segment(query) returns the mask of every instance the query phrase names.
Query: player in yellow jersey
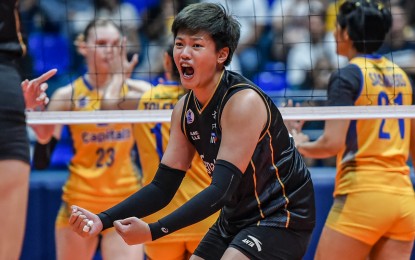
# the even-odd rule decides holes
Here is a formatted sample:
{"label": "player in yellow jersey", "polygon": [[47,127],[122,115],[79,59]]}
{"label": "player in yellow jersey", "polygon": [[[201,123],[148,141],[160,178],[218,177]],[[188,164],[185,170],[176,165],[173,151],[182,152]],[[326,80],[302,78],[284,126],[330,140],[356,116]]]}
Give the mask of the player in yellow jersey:
{"label": "player in yellow jersey", "polygon": [[[132,124],[126,123],[118,124],[91,124],[69,125],[70,133],[73,141],[74,155],[69,164],[69,177],[63,188],[62,205],[57,217],[55,235],[56,235],[57,259],[92,259],[99,242],[98,237],[85,240],[76,235],[68,224],[68,220],[71,212],[69,207],[73,204],[80,204],[97,213],[121,201],[138,190],[141,186],[140,179],[130,152],[134,144]],[[84,111],[99,110],[104,89],[113,81],[127,77],[137,62],[137,55],[130,61],[121,58],[121,47],[125,42],[122,37],[120,29],[110,20],[95,20],[90,23],[76,42],[80,54],[85,57],[88,71],[69,85],[58,89],[53,95],[48,107],[48,111]],[[128,246],[115,231],[112,229],[102,234],[101,247],[101,253],[104,259],[140,259],[144,257],[142,246]],[[56,140],[49,141],[53,135],[59,138],[62,127],[50,125],[46,126],[33,126],[38,138],[39,142],[43,143],[35,153],[47,153]],[[124,83],[120,91],[124,94],[129,92],[129,86]],[[142,82],[143,91],[150,87]]]}
{"label": "player in yellow jersey", "polygon": [[[407,118],[397,119],[344,120],[326,121],[324,132],[316,141],[309,142],[307,136],[293,132],[297,147],[304,156],[316,158],[324,158],[337,154],[337,171],[334,194],[334,203],[325,224],[316,253],[316,259],[409,259],[414,242],[415,232],[415,201],[414,190],[409,176],[410,172],[407,162],[410,152],[415,163],[415,120]],[[335,106],[350,105],[360,106],[377,105],[414,105],[414,91],[406,73],[394,63],[376,54],[391,26],[392,20],[390,12],[382,3],[374,1],[347,0],[340,6],[335,33],[338,54],[346,56],[350,64],[331,75],[328,94],[329,105]]]}
{"label": "player in yellow jersey", "polygon": [[[115,93],[120,93],[119,84],[112,84],[113,89],[108,87],[107,92],[113,93],[108,95],[108,99],[102,102],[102,108],[113,109],[119,107],[126,109],[140,109],[144,110],[157,109],[172,109],[177,102],[187,91],[179,84],[180,76],[176,66],[173,61],[173,44],[164,52],[164,67],[166,80],[144,93],[134,107],[127,104],[123,104],[122,100],[115,98]],[[194,251],[206,232],[218,217],[218,212],[198,223],[185,228],[174,233],[169,236],[147,243],[144,248],[148,259],[157,260],[161,259],[166,260],[181,260],[188,259]],[[169,139],[170,127],[170,123],[143,123],[134,125],[134,134],[137,144],[143,176],[143,185],[149,184],[153,179]],[[187,201],[205,188],[210,184],[210,178],[206,173],[206,169],[200,157],[196,155],[193,160],[191,168],[186,174],[180,187],[172,201],[163,209],[145,218],[145,221],[153,222],[170,213],[181,206]]]}

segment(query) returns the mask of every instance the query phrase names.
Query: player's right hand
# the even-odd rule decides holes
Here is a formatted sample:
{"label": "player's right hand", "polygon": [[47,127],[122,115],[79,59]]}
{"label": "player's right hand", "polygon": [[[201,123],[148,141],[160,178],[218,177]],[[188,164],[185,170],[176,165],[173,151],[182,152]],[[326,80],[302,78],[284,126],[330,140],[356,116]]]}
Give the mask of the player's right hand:
{"label": "player's right hand", "polygon": [[90,237],[98,235],[103,229],[103,225],[99,217],[87,210],[80,207],[73,205],[75,206],[71,206],[72,210],[71,215],[69,219],[69,223],[73,230],[75,232],[82,237]]}
{"label": "player's right hand", "polygon": [[52,69],[37,78],[30,80],[27,79],[22,82],[21,85],[23,92],[26,105],[26,109],[31,110],[35,110],[39,107],[42,111],[49,100],[45,92],[48,87],[46,81],[57,73],[57,69]]}
{"label": "player's right hand", "polygon": [[123,37],[121,44],[118,48],[114,48],[113,50],[114,52],[112,56],[112,59],[110,59],[110,68],[111,72],[113,75],[122,74],[124,79],[130,78],[133,71],[135,67],[138,63],[138,58],[139,60],[138,54],[134,54],[131,58],[131,60],[128,60],[126,48],[126,44],[127,42],[126,37]]}

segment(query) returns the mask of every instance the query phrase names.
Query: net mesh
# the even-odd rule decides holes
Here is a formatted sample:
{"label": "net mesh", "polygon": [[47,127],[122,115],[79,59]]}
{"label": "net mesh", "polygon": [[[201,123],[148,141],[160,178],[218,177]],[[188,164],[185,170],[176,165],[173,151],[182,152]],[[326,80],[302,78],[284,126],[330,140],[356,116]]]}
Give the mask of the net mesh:
{"label": "net mesh", "polygon": [[[216,1],[223,5],[235,15],[242,25],[241,37],[238,51],[228,69],[234,70],[249,78],[266,92],[280,108],[285,119],[304,120],[356,119],[363,118],[393,118],[414,117],[414,106],[326,107],[328,79],[331,73],[347,64],[347,60],[336,54],[336,44],[333,35],[338,7],[344,1],[304,0],[268,0]],[[29,51],[27,59],[23,61],[24,77],[32,78],[52,68],[58,68],[58,75],[49,81],[49,97],[58,88],[65,85],[72,85],[75,79],[86,72],[85,60],[78,52],[74,42],[92,18],[109,18],[119,25],[122,31],[127,37],[127,50],[129,58],[134,53],[139,53],[139,62],[132,74],[132,78],[149,81],[156,86],[159,79],[164,77],[162,63],[163,50],[171,42],[172,38],[169,28],[175,15],[186,5],[200,1],[190,0],[184,1],[168,0],[164,1],[150,0],[140,1],[124,0],[113,6],[106,1],[66,1],[38,0],[29,5],[21,4],[21,17],[23,28],[26,32]],[[415,55],[414,28],[415,20],[413,16],[414,4],[410,1],[402,1],[398,3],[388,0],[383,3],[391,10],[395,22],[382,47],[379,52],[397,64],[406,71],[411,79],[415,76],[413,61]],[[28,124],[64,124],[110,122],[162,122],[170,120],[171,110],[158,111],[102,111],[80,112],[27,112]],[[283,107],[289,98],[303,107]]]}
{"label": "net mesh", "polygon": [[[133,123],[154,122],[169,122],[171,116],[172,110],[122,110],[115,110],[111,111],[101,111],[79,112],[66,111],[52,112],[27,112],[27,120],[28,124],[74,124],[97,123],[124,123],[129,122]],[[303,120],[308,121],[331,120],[342,120],[388,118],[415,118],[415,106],[357,106],[353,107],[347,106],[340,106],[336,107],[281,107],[280,110],[285,120]]]}

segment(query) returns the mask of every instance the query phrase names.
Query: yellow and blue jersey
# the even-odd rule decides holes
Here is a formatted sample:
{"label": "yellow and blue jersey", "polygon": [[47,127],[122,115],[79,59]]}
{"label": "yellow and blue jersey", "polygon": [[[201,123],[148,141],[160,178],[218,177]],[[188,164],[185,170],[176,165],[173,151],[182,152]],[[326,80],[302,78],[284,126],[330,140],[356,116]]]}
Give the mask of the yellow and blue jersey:
{"label": "yellow and blue jersey", "polygon": [[[69,128],[73,143],[74,155],[71,160],[69,166],[70,175],[66,183],[63,188],[63,200],[69,205],[75,204],[89,209],[94,212],[99,212],[121,201],[139,189],[140,183],[137,171],[131,153],[134,143],[132,124],[126,123],[120,124],[86,124],[70,125]],[[92,88],[83,76],[73,82],[73,104],[72,111],[92,111],[100,108],[100,101],[102,97],[99,90]],[[124,86],[123,93],[129,90]]]}
{"label": "yellow and blue jersey", "polygon": [[[410,128],[410,118],[385,119],[351,120],[346,139],[346,144],[337,157],[337,170],[335,194],[345,194],[353,192],[382,190],[389,193],[406,194],[412,194],[413,190],[409,175],[409,168],[407,164],[409,152],[410,132],[415,130]],[[348,66],[340,70],[331,77],[329,87],[329,105],[353,105],[357,106],[398,105],[412,105],[414,93],[410,80],[404,71],[395,64],[383,57],[375,55],[367,55],[353,58]]]}
{"label": "yellow and blue jersey", "polygon": [[[137,144],[143,176],[143,185],[149,184],[154,177],[169,139],[170,123],[162,122],[164,123],[143,123],[134,125],[134,134]],[[211,180],[200,157],[196,154],[192,162],[191,168],[187,171],[182,183],[173,199],[167,207],[143,219],[149,223],[154,222],[171,213],[205,188],[210,184]],[[159,109],[172,109],[177,102],[186,92],[178,83],[172,82],[166,82],[155,87],[146,92],[140,99],[138,109],[144,110]],[[171,241],[169,242],[197,239],[201,239],[217,218],[219,214],[215,214],[202,221],[177,231],[170,235],[162,238],[153,243]]]}

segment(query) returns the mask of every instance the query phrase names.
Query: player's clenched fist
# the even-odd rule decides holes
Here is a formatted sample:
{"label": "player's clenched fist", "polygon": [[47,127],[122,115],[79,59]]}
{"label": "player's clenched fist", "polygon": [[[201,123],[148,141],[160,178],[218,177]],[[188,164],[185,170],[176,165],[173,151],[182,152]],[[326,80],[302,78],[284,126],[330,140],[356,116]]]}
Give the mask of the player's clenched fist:
{"label": "player's clenched fist", "polygon": [[124,240],[128,245],[141,244],[152,240],[150,229],[148,224],[140,219],[135,217],[131,217],[122,220],[114,221],[114,226],[117,232]]}
{"label": "player's clenched fist", "polygon": [[102,223],[98,216],[80,207],[76,206],[72,206],[72,211],[71,215],[69,219],[69,223],[71,226],[74,232],[83,237],[89,237],[97,235],[102,231],[103,227]]}

